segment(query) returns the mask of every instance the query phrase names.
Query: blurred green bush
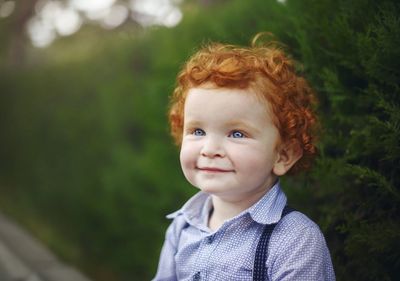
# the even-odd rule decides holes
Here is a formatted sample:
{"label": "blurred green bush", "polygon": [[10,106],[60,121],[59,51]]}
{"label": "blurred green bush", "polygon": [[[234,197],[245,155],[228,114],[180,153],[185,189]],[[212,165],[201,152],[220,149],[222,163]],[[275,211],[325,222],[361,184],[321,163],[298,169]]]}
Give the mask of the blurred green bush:
{"label": "blurred green bush", "polygon": [[199,45],[211,41],[248,45],[252,36],[261,31],[269,31],[286,44],[293,56],[303,63],[303,71],[319,94],[323,130],[320,147],[321,155],[312,172],[300,177],[284,180],[291,205],[304,211],[317,221],[326,235],[333,257],[338,280],[393,280],[400,275],[399,216],[399,53],[400,35],[399,6],[396,1],[292,0],[283,4],[270,0],[235,1],[218,1],[212,6],[200,7],[190,0],[184,6],[184,21],[173,29],[155,28],[145,31],[106,34],[96,37],[89,28],[70,39],[64,39],[45,51],[30,51],[35,57],[23,68],[2,67],[0,71],[0,203],[2,209],[23,222],[65,259],[79,265],[96,280],[148,280],[153,276],[167,223],[165,215],[177,209],[195,190],[185,182],[180,170],[177,150],[168,134],[166,115],[168,97],[174,86],[175,76],[180,66]]}

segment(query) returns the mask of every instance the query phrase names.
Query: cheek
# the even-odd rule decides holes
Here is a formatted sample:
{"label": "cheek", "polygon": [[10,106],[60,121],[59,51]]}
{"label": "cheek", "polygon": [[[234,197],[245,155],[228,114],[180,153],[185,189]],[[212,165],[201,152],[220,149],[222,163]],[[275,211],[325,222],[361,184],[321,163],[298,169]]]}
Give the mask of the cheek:
{"label": "cheek", "polygon": [[235,149],[232,153],[232,159],[234,163],[235,167],[236,167],[245,173],[250,174],[260,173],[260,171],[267,171],[271,170],[274,162],[274,156],[263,149],[255,148],[245,149]]}
{"label": "cheek", "polygon": [[183,142],[181,147],[180,154],[180,162],[182,171],[185,177],[188,181],[190,183],[195,186],[195,168],[197,160],[197,155],[198,155],[196,147],[191,144],[190,145],[187,143]]}
{"label": "cheek", "polygon": [[198,153],[197,152],[198,150],[195,145],[187,143],[188,142],[183,142],[181,147],[180,154],[180,161],[182,169],[185,173],[185,170],[189,169],[192,167],[194,167],[196,162]]}

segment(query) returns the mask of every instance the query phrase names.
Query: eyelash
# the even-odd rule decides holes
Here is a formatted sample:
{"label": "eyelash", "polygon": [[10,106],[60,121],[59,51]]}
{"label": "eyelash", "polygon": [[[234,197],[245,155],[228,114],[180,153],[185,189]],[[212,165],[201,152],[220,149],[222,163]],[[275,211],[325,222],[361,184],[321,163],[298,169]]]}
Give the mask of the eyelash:
{"label": "eyelash", "polygon": [[204,130],[197,128],[193,130],[192,133],[193,135],[198,136],[204,136],[205,134]]}
{"label": "eyelash", "polygon": [[[244,138],[247,136],[242,132],[237,130],[233,130],[228,136],[228,137],[237,138]],[[202,136],[206,135],[205,131],[201,129],[197,128],[191,132],[192,135],[197,136]]]}

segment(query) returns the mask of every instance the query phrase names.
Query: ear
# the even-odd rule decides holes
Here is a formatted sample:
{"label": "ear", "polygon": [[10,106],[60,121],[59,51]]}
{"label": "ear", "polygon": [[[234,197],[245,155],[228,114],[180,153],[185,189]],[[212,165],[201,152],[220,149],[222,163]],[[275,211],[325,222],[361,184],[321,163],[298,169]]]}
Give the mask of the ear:
{"label": "ear", "polygon": [[282,144],[279,148],[278,152],[277,159],[273,167],[273,173],[278,176],[281,176],[287,173],[290,169],[303,155],[303,151],[297,142],[289,142],[285,144]]}

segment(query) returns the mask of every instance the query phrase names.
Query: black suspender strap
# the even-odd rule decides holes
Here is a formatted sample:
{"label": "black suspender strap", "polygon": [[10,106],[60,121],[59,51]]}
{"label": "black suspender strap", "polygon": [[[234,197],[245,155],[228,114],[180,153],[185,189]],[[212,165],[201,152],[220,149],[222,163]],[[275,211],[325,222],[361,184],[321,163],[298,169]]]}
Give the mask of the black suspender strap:
{"label": "black suspender strap", "polygon": [[[275,227],[279,222],[273,224],[269,224],[265,225],[263,232],[258,243],[256,251],[254,264],[253,269],[253,281],[266,281],[267,270],[266,263],[268,252],[268,246],[271,235]],[[294,209],[286,205],[282,212],[281,219],[286,215],[295,210]]]}

